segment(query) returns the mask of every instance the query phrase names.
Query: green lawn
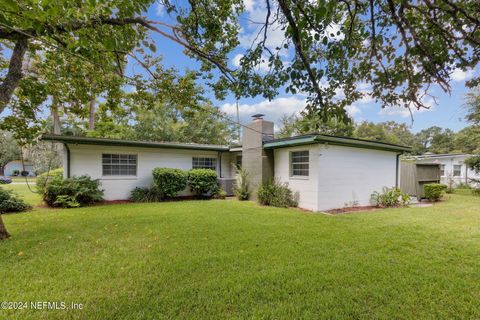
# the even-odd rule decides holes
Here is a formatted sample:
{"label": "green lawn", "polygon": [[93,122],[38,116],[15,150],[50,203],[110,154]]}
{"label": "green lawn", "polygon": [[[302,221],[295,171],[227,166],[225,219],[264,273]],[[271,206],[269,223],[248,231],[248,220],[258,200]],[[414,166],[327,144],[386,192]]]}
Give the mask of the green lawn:
{"label": "green lawn", "polygon": [[42,204],[41,196],[37,193],[36,186],[35,184],[30,184],[30,189],[29,189],[27,184],[2,184],[0,187],[8,190],[12,190],[22,197],[25,201],[34,206],[38,206]]}
{"label": "green lawn", "polygon": [[403,318],[407,319],[436,318],[480,318],[480,199],[461,192],[451,196],[450,200],[428,208],[395,209],[335,216],[307,213],[296,210],[265,208],[250,202],[226,201],[194,201],[147,204],[114,205],[65,210],[35,209],[32,213],[3,216],[13,238],[0,244],[0,301],[64,301],[84,304],[82,310],[44,310],[0,311],[0,319],[172,319],[264,318],[281,319],[308,318],[342,319]]}
{"label": "green lawn", "polygon": [[[16,176],[18,177],[9,177],[11,178],[13,182],[25,182],[25,177],[20,177]],[[34,182],[32,183],[36,182],[36,177],[27,177],[28,182]]]}

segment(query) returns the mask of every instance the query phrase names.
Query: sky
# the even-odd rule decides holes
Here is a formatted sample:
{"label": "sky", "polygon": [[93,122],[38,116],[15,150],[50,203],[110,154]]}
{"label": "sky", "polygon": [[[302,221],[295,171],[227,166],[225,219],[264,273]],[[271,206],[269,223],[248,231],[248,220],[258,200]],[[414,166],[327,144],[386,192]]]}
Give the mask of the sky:
{"label": "sky", "polygon": [[[381,105],[367,97],[346,108],[356,122],[364,121],[381,122],[391,120],[407,124],[414,133],[433,125],[452,129],[456,132],[469,124],[464,121],[465,111],[465,95],[468,91],[464,82],[479,74],[479,70],[470,70],[466,72],[459,70],[455,70],[452,75],[451,88],[450,94],[443,92],[439,87],[433,86],[431,93],[436,99],[428,98],[423,101],[430,109],[413,110],[413,120],[408,110],[401,107],[393,107],[382,109]],[[297,114],[305,107],[305,96],[288,94],[281,92],[276,98],[270,101],[260,97],[239,100],[239,111],[241,123],[248,123],[252,114],[259,113],[266,114],[265,119],[275,121],[277,129],[279,121],[283,115]],[[240,19],[241,28],[239,49],[232,53],[230,63],[233,67],[238,66],[238,62],[242,55],[242,51],[248,46],[255,35],[258,26],[249,21],[262,21],[265,11],[261,4],[258,0],[245,0],[246,15]],[[195,61],[182,54],[182,47],[158,36],[152,35],[157,44],[158,51],[163,53],[165,66],[174,66],[181,71],[183,68],[195,69],[199,66]],[[217,101],[211,93],[209,96],[219,108],[236,120],[236,99],[230,96],[223,101]],[[169,20],[161,4],[156,3],[148,10],[148,17],[153,20]],[[283,39],[283,32],[278,29],[272,28],[268,40],[272,47],[277,46]],[[367,93],[369,88],[367,84],[363,84],[363,90]]]}
{"label": "sky", "polygon": [[[480,74],[480,68],[475,69],[467,71],[455,70],[452,75],[450,94],[443,92],[438,86],[434,86],[430,93],[434,95],[436,100],[428,98],[423,101],[430,109],[413,110],[413,120],[407,108],[393,107],[382,109],[381,105],[367,97],[347,107],[348,112],[356,122],[367,121],[375,122],[394,121],[407,124],[414,133],[432,126],[439,126],[457,131],[468,125],[464,120],[465,112],[465,95],[468,91],[464,82]],[[262,97],[250,98],[243,98],[238,101],[239,107],[240,122],[244,124],[250,122],[251,116],[257,113],[265,114],[265,119],[275,121],[276,130],[283,115],[297,114],[305,108],[306,96],[299,94],[295,95],[287,94],[281,90],[279,95],[271,101],[267,100]],[[264,2],[259,0],[244,0],[246,12],[240,19],[241,30],[239,39],[241,45],[231,54],[229,63],[232,68],[237,66],[243,53],[250,45],[257,32],[259,25],[251,22],[264,20],[265,14]],[[155,33],[150,33],[157,47],[157,55],[163,55],[163,62],[166,67],[175,67],[180,73],[187,69],[198,70],[199,63],[183,54],[183,47]],[[219,108],[236,121],[236,99],[232,96],[228,96],[222,101],[216,100],[212,92],[207,91],[207,95],[214,103]],[[157,0],[147,11],[148,19],[174,23],[165,11],[163,6]],[[280,45],[284,39],[283,32],[274,26],[269,28],[267,46],[273,48]],[[138,63],[131,61],[128,72],[131,75],[140,73],[146,75],[145,71]],[[360,84],[363,92],[368,92],[369,84]],[[8,115],[8,111],[1,115]],[[259,69],[266,68],[261,65]]]}

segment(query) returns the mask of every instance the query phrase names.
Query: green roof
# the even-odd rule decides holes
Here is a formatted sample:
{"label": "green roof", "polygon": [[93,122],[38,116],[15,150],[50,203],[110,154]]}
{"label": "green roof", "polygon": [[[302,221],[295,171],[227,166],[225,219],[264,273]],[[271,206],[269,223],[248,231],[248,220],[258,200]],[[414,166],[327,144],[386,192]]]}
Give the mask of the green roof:
{"label": "green roof", "polygon": [[148,148],[161,148],[182,149],[199,150],[222,151],[228,151],[230,147],[222,145],[199,144],[189,143],[163,142],[135,141],[133,141],[114,139],[83,137],[71,136],[55,135],[43,135],[41,139],[43,140],[60,142],[68,144],[100,145],[111,146],[145,147]]}
{"label": "green roof", "polygon": [[360,139],[344,137],[316,134],[309,134],[288,138],[271,140],[264,143],[264,149],[273,149],[287,147],[320,143],[327,144],[361,148],[400,152],[411,151],[410,147],[399,145],[381,142]]}

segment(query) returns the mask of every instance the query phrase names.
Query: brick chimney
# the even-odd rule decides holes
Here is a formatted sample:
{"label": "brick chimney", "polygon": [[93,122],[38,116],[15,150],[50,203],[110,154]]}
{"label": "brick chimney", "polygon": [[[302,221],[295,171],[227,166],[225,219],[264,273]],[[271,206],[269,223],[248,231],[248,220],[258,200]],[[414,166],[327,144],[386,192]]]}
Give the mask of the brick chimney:
{"label": "brick chimney", "polygon": [[256,200],[258,187],[263,183],[268,181],[273,178],[273,150],[263,150],[263,142],[273,139],[274,129],[274,123],[263,119],[264,114],[256,114],[252,116],[253,120],[250,124],[243,128],[242,143],[242,167],[248,172],[251,192],[250,197],[252,200]]}

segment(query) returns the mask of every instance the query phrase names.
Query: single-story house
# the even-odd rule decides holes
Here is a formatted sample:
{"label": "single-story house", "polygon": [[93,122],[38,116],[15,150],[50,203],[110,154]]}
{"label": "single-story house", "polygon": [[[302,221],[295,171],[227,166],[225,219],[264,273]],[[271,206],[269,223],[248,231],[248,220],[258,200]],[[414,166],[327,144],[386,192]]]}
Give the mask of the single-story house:
{"label": "single-story house", "polygon": [[480,179],[480,174],[476,173],[465,164],[465,160],[473,156],[469,154],[438,154],[428,153],[421,155],[408,157],[405,159],[413,160],[417,163],[432,164],[440,164],[440,182],[449,185],[451,182],[455,187],[461,183],[470,185],[471,183],[470,179]]}
{"label": "single-story house", "polygon": [[[288,183],[292,190],[298,197],[300,207],[314,211],[318,211],[350,206],[369,206],[371,194],[375,191],[381,191],[383,187],[394,187],[399,185],[399,157],[410,147],[372,141],[318,134],[310,134],[276,140],[274,136],[273,122],[264,120],[261,115],[256,115],[252,123],[244,127],[241,146],[211,145],[187,143],[130,141],[108,139],[67,136],[45,135],[42,139],[64,143],[64,171],[66,177],[84,175],[101,180],[107,200],[129,199],[130,191],[139,186],[149,186],[153,183],[152,170],[157,167],[167,167],[184,169],[199,168],[209,168],[217,171],[220,182],[231,193],[229,186],[234,180],[235,172],[233,164],[240,164],[248,172],[253,198],[259,185],[272,179]],[[188,189],[183,194],[188,194]]]}
{"label": "single-story house", "polygon": [[6,176],[10,176],[21,175],[19,174],[23,171],[27,171],[28,172],[28,176],[35,176],[35,174],[33,171],[33,165],[31,162],[25,161],[22,164],[22,160],[14,160],[7,163],[4,168],[4,175]]}

